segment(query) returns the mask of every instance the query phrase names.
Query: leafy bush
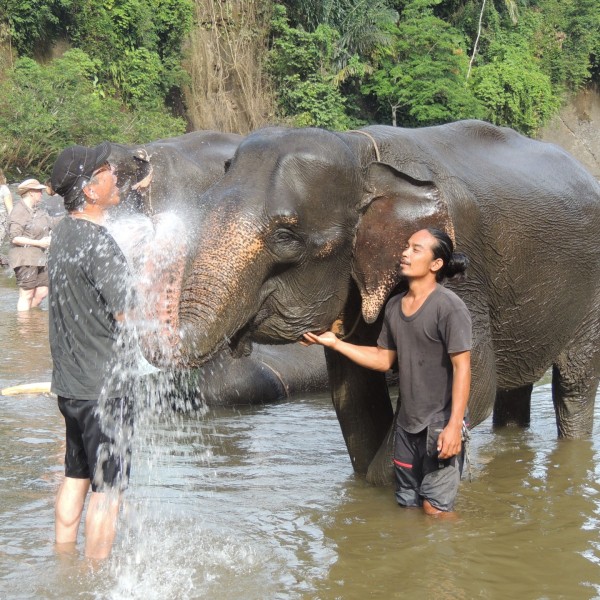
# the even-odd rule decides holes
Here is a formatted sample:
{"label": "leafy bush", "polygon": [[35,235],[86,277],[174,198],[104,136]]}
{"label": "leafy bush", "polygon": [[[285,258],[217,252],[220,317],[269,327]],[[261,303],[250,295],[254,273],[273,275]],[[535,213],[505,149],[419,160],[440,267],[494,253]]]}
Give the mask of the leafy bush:
{"label": "leafy bush", "polygon": [[516,46],[512,46],[505,42],[494,44],[491,49],[493,60],[477,69],[474,74],[473,81],[474,93],[486,108],[485,118],[495,124],[512,127],[528,135],[534,135],[556,111],[560,105],[560,97],[554,93],[550,78],[540,70],[538,61],[525,50]]}
{"label": "leafy bush", "polygon": [[466,40],[460,32],[433,14],[433,5],[437,4],[439,0],[416,0],[407,4],[398,25],[390,28],[394,43],[380,48],[376,56],[376,68],[372,76],[366,78],[362,91],[374,97],[378,106],[378,116],[380,120],[411,126],[432,125],[465,118],[480,118],[483,114],[482,107],[466,85],[466,76],[469,62],[466,52]]}
{"label": "leafy bush", "polygon": [[117,99],[103,93],[97,85],[97,64],[84,51],[73,49],[44,66],[27,57],[19,59],[8,76],[0,85],[0,153],[3,157],[3,167],[9,178],[18,179],[27,176],[46,177],[56,156],[65,147],[72,144],[94,145],[105,139],[122,143],[139,143],[183,133],[186,127],[183,121],[168,114],[165,109],[151,109],[129,110]]}
{"label": "leafy bush", "polygon": [[172,89],[181,87],[188,79],[181,65],[184,40],[193,24],[193,0],[0,0],[0,20],[8,23],[11,41],[20,56],[31,56],[43,49],[46,56],[52,44],[62,37],[96,61],[96,74],[100,86],[109,94],[117,94],[130,106],[161,106]]}
{"label": "leafy bush", "polygon": [[273,43],[269,55],[268,69],[279,92],[277,100],[283,116],[288,118],[294,126],[316,126],[334,129],[347,129],[353,126],[352,120],[345,112],[345,100],[335,82],[337,73],[335,68],[336,46],[339,36],[336,30],[326,25],[319,25],[313,33],[289,26],[285,7],[275,5],[272,24]]}

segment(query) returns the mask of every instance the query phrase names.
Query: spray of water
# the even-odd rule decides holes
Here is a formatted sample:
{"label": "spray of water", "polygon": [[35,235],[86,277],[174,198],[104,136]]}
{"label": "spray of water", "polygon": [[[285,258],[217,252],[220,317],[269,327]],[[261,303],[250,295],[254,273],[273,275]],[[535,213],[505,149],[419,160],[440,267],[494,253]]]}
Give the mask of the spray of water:
{"label": "spray of water", "polygon": [[[162,214],[153,219],[140,215],[129,215],[108,223],[109,230],[127,258],[132,276],[128,291],[134,308],[120,331],[119,346],[121,356],[109,378],[123,383],[132,408],[132,419],[106,398],[100,399],[101,421],[117,434],[111,451],[129,467],[133,445],[133,478],[147,488],[165,486],[159,473],[176,469],[181,456],[179,437],[193,438],[194,461],[210,462],[211,455],[199,424],[209,410],[188,383],[186,376],[172,367],[177,349],[177,322],[170,310],[178,305],[177,298],[187,250],[188,233],[182,220],[174,214]],[[162,560],[166,553],[198,553],[193,550],[202,534],[195,532],[185,546],[178,535],[173,535],[174,528],[182,527],[176,503],[169,502],[169,490],[163,490],[154,498],[136,497],[135,485],[125,496],[118,540],[107,568],[111,569],[114,588],[102,590],[103,597],[120,598],[186,598],[192,587],[192,575],[197,579],[197,565],[183,556],[175,562]],[[157,365],[161,368],[156,368],[146,360],[142,348]],[[193,418],[186,417],[193,408]]]}

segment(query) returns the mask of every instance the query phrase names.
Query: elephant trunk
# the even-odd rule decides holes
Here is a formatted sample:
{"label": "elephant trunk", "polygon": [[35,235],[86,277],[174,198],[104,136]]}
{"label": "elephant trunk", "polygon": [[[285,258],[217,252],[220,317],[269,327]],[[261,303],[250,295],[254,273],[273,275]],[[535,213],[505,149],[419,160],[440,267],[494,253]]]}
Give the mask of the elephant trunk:
{"label": "elephant trunk", "polygon": [[188,270],[179,301],[179,320],[180,344],[177,357],[181,364],[189,367],[201,365],[213,354],[231,341],[256,313],[263,299],[257,293],[267,274],[264,243],[257,228],[246,219],[217,219],[205,228],[206,235],[194,251],[194,257]]}
{"label": "elephant trunk", "polygon": [[137,280],[136,290],[137,298],[137,327],[143,353],[149,362],[159,367],[169,367],[178,362],[180,351],[179,316],[178,310],[184,271],[190,247],[189,235],[182,220],[173,214],[165,213],[156,216],[153,220],[154,230],[142,249],[138,249]]}

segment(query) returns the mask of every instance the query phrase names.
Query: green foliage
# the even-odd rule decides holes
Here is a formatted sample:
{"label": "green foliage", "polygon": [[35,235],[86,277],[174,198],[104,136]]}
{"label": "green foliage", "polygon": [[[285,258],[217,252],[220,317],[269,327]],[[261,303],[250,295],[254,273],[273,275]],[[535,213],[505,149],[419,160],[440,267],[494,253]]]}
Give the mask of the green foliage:
{"label": "green foliage", "polygon": [[564,45],[566,80],[571,89],[576,89],[591,79],[594,73],[600,82],[600,2],[596,0],[561,0],[565,11],[565,31],[567,32]]}
{"label": "green foliage", "polygon": [[[532,136],[555,113],[565,92],[600,79],[600,2],[596,0],[487,0],[482,14],[483,0],[285,0],[282,5],[264,0],[264,11],[273,10],[266,69],[273,82],[281,118],[292,124],[344,129],[375,121],[413,127],[475,117],[510,126]],[[186,37],[193,26],[195,0],[0,0],[0,43],[16,51],[21,58],[12,72],[0,74],[3,95],[0,101],[0,151],[8,153],[10,164],[28,168],[39,160],[41,170],[57,149],[73,141],[93,143],[105,138],[135,141],[182,131],[183,123],[166,115],[165,104],[188,80],[181,65]],[[52,45],[62,39],[78,49],[43,67],[22,57],[48,58]],[[235,3],[226,3],[226,20],[244,19],[244,11]]]}
{"label": "green foliage", "polygon": [[72,144],[94,145],[105,139],[123,143],[138,143],[183,133],[185,125],[181,120],[168,115],[164,109],[127,110],[118,99],[103,94],[97,85],[97,63],[81,50],[73,49],[44,66],[27,57],[18,60],[14,68],[0,85],[0,152],[3,157],[3,165],[8,176],[15,179],[27,176],[46,177],[55,157],[65,147]]}
{"label": "green foliage", "polygon": [[278,104],[284,117],[288,117],[295,126],[317,126],[335,129],[346,129],[352,126],[352,121],[345,112],[345,100],[334,82],[337,74],[334,66],[339,35],[337,31],[326,25],[319,25],[313,33],[289,26],[285,8],[275,5],[272,22],[273,44],[269,54],[269,71],[278,90]]}
{"label": "green foliage", "polygon": [[31,56],[43,46],[48,47],[61,36],[96,60],[99,84],[110,94],[117,93],[129,105],[134,107],[162,105],[171,90],[186,82],[186,75],[181,66],[183,40],[193,25],[193,0],[0,0],[0,19],[8,23],[11,39],[20,56]]}
{"label": "green foliage", "polygon": [[405,6],[402,20],[391,31],[395,41],[392,46],[380,48],[377,58],[377,67],[372,76],[367,78],[362,88],[363,92],[372,95],[377,102],[379,119],[389,122],[390,117],[397,118],[400,123],[411,126],[430,125],[465,118],[477,118],[483,115],[482,107],[466,86],[466,75],[468,67],[468,58],[466,54],[466,41],[461,33],[434,15],[432,8],[441,0],[414,0]]}
{"label": "green foliage", "polygon": [[399,14],[392,8],[387,0],[299,0],[285,3],[290,7],[291,22],[310,31],[314,31],[319,25],[327,25],[339,32],[338,48],[339,67],[345,66],[346,60],[355,55],[367,58],[378,45],[387,45],[391,40],[386,28],[396,22]]}
{"label": "green foliage", "polygon": [[182,85],[187,79],[180,65],[183,39],[191,27],[193,16],[193,0],[78,0],[79,8],[72,16],[71,38],[76,45],[98,60],[100,82],[111,92],[117,92],[130,106],[147,106],[161,104],[171,89]]}
{"label": "green foliage", "polygon": [[8,24],[11,40],[11,44],[17,51],[21,55],[31,56],[35,48],[41,46],[47,46],[54,38],[60,30],[60,16],[66,8],[70,6],[72,0],[0,0],[0,21]]}
{"label": "green foliage", "polygon": [[486,120],[499,125],[510,126],[528,135],[533,135],[560,106],[560,97],[554,94],[549,76],[541,72],[537,62],[529,54],[518,47],[505,44],[494,47],[494,59],[489,63],[478,68],[475,73],[473,80],[474,93],[486,107]]}

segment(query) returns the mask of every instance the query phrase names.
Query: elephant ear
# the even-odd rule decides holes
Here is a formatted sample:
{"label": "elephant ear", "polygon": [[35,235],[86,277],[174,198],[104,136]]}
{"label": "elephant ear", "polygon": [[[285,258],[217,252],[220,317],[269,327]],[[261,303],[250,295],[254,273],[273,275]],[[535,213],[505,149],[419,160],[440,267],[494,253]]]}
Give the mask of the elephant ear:
{"label": "elephant ear", "polygon": [[368,193],[364,196],[360,206],[361,212],[354,243],[352,274],[361,292],[363,317],[367,323],[373,323],[377,318],[390,293],[401,282],[400,259],[410,235],[419,229],[433,227],[446,231],[454,241],[454,234],[447,204],[433,181],[420,181],[400,172],[388,164],[375,162],[368,167],[367,176]]}

